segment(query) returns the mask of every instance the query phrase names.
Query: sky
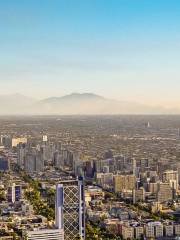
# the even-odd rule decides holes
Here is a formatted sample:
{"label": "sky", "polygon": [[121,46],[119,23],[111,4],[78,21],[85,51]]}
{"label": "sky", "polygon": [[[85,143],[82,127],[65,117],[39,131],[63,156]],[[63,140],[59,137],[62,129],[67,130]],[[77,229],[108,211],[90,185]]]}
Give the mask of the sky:
{"label": "sky", "polygon": [[74,92],[92,92],[106,97],[120,100],[133,101],[154,105],[175,106],[180,105],[180,0],[174,0],[28,0],[0,0],[0,94],[6,94],[19,93],[39,99],[54,96],[60,96]]}

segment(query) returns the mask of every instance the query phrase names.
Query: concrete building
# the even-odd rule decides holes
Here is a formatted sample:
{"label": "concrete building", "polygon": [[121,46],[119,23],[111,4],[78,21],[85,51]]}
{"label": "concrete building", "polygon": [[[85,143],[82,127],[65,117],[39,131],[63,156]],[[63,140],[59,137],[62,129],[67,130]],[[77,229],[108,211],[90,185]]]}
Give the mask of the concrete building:
{"label": "concrete building", "polygon": [[162,224],[158,224],[154,226],[155,230],[155,235],[156,239],[158,237],[163,237],[163,225]]}
{"label": "concrete building", "polygon": [[143,187],[142,187],[138,189],[134,189],[133,192],[133,202],[134,204],[140,201],[140,202],[144,202],[145,200],[145,191]]}
{"label": "concrete building", "polygon": [[123,239],[126,239],[124,240],[129,239],[134,239],[134,228],[130,226],[124,226],[123,224],[122,229],[122,233]]}
{"label": "concrete building", "polygon": [[135,226],[134,233],[135,239],[141,239],[141,238],[144,234],[144,227],[142,226],[137,226],[136,228]]}
{"label": "concrete building", "polygon": [[156,193],[155,194],[158,192],[158,182],[154,183],[150,182],[148,185],[148,191],[152,193]]}
{"label": "concrete building", "polygon": [[99,185],[106,189],[112,189],[113,187],[113,173],[98,173],[96,174],[96,178],[98,185]]}
{"label": "concrete building", "polygon": [[173,225],[165,225],[164,228],[165,236],[170,237],[174,236],[174,230]]}
{"label": "concrete building", "polygon": [[154,227],[150,225],[146,225],[148,226],[145,226],[145,234],[147,238],[154,238],[155,234],[154,229]]}
{"label": "concrete building", "polygon": [[180,236],[180,224],[176,224],[175,226],[174,224],[174,233],[176,236]]}
{"label": "concrete building", "polygon": [[157,196],[158,203],[159,201],[160,203],[168,201],[173,199],[173,192],[172,188],[171,188],[169,183],[159,183],[159,188]]}
{"label": "concrete building", "polygon": [[162,181],[165,183],[166,182],[170,183],[171,187],[173,187],[176,191],[178,190],[179,182],[178,171],[170,170],[168,170],[164,172],[162,176]]}
{"label": "concrete building", "polygon": [[116,193],[121,192],[124,190],[131,190],[135,189],[136,181],[136,177],[133,175],[115,175],[114,178],[114,189]]}
{"label": "concrete building", "polygon": [[163,226],[161,222],[149,222],[145,228],[146,236],[147,238],[162,237],[163,235]]}

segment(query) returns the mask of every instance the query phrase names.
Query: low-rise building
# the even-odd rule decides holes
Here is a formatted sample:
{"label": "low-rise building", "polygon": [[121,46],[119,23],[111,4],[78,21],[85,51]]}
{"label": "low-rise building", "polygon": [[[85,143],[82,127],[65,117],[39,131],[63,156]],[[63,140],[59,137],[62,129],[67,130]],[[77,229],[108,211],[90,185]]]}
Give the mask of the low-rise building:
{"label": "low-rise building", "polygon": [[136,227],[135,227],[134,231],[134,235],[136,239],[140,239],[144,234],[144,227],[142,226],[138,226]]}
{"label": "low-rise building", "polygon": [[164,229],[165,236],[170,237],[174,235],[174,230],[173,225],[166,225],[165,224]]}
{"label": "low-rise building", "polygon": [[58,229],[42,229],[44,230],[32,231],[28,231],[26,234],[27,239],[30,240],[41,240],[39,239],[44,240],[64,240],[64,232],[62,230]]}
{"label": "low-rise building", "polygon": [[130,226],[122,226],[122,233],[123,239],[126,239],[124,240],[129,239],[133,239],[134,237],[134,228]]}

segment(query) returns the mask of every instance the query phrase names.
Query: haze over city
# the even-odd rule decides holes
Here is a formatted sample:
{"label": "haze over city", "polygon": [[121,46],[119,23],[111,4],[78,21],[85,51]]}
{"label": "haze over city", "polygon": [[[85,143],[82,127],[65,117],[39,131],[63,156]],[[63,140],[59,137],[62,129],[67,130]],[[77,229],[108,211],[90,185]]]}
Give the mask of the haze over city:
{"label": "haze over city", "polygon": [[170,107],[169,113],[179,113],[179,106],[180,100],[179,93],[180,81],[179,60],[180,48],[180,14],[180,4],[179,0],[169,1],[160,0],[144,1],[118,0],[108,1],[104,0],[92,1],[72,0],[64,1],[50,0],[38,1],[7,0],[0,3],[0,37],[1,41],[0,48],[0,95],[18,93],[39,100],[51,97],[59,97],[73,93],[91,93],[115,100],[142,104],[158,108]]}

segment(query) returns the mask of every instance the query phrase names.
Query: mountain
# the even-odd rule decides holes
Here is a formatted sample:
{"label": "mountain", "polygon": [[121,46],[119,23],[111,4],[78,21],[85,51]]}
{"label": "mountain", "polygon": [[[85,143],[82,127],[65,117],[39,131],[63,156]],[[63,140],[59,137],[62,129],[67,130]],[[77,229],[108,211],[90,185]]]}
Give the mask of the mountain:
{"label": "mountain", "polygon": [[74,93],[60,97],[53,97],[45,99],[38,101],[34,99],[21,95],[22,94],[6,95],[0,96],[0,115],[10,114],[45,115],[78,115],[95,114],[99,115],[106,114],[165,114],[180,113],[180,111],[176,109],[166,109],[162,107],[153,107],[137,103],[132,102],[120,101],[109,99],[103,97],[92,93]]}
{"label": "mountain", "polygon": [[32,108],[32,112],[35,114],[45,114],[60,115],[58,114],[64,115],[68,115],[81,114],[79,115],[88,114],[160,114],[165,113],[165,109],[158,107],[152,107],[141,104],[131,102],[119,101],[105,98],[101,96],[90,93],[74,93],[61,97],[53,97],[42,100],[35,104]]}

